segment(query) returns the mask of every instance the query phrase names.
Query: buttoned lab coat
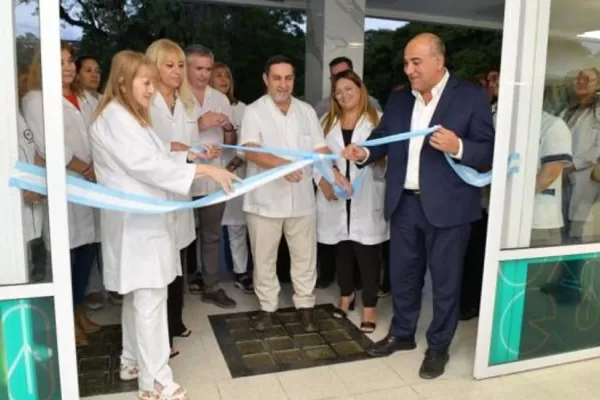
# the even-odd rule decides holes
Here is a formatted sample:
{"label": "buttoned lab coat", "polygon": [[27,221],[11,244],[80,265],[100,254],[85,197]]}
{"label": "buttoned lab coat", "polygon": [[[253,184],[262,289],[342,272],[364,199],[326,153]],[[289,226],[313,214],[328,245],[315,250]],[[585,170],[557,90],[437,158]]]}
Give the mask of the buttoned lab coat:
{"label": "buttoned lab coat", "polygon": [[[41,203],[37,204],[29,204],[23,203],[22,208],[22,221],[24,241],[28,242],[34,239],[41,237],[43,216],[43,208]],[[17,115],[18,140],[19,152],[19,161],[34,164],[35,148],[33,140],[33,133],[26,123],[20,112]]]}
{"label": "buttoned lab coat", "polygon": [[[78,98],[81,108],[81,112],[63,96],[62,100],[64,129],[63,133],[64,141],[65,165],[69,163],[74,156],[87,163],[92,160],[87,121],[91,121],[91,115],[92,109],[84,106],[84,99]],[[96,228],[95,217],[96,210],[90,207],[79,205],[69,202],[67,206],[68,210],[69,241],[71,249],[87,244],[96,243],[99,238],[99,233]],[[36,150],[41,157],[45,158],[46,151],[43,118],[42,92],[38,90],[28,91],[22,100],[22,106],[24,117],[34,134],[33,137]],[[81,176],[73,171],[67,170],[68,175]],[[47,240],[48,229],[44,229],[45,239]],[[48,214],[46,211],[45,216],[47,225]]]}
{"label": "buttoned lab coat", "polygon": [[[198,131],[197,120],[187,114],[184,104],[178,99],[176,100],[174,113],[172,115],[162,95],[157,91],[152,100],[150,111],[152,128],[156,134],[161,140],[166,148],[170,150],[171,142],[179,142],[186,145],[191,146],[193,135]],[[176,236],[176,247],[180,250],[185,248],[196,239],[195,223],[193,209],[173,212],[171,216],[174,220]],[[191,194],[179,195],[172,193],[171,195],[173,200],[191,200]]]}
{"label": "buttoned lab coat", "polygon": [[[351,196],[350,211],[350,228],[348,232],[346,200],[342,199],[328,201],[319,187],[317,191],[317,238],[319,243],[330,244],[336,244],[342,241],[350,240],[366,245],[373,245],[381,243],[389,239],[389,224],[385,221],[383,212],[385,189],[385,181],[377,176],[382,174],[375,170],[381,167],[372,164],[364,168],[364,176],[359,190]],[[345,146],[340,124],[338,120],[325,138],[327,145],[333,153],[340,153]],[[374,127],[365,115],[359,119],[353,132],[351,142],[358,143],[367,139]],[[347,161],[340,158],[335,161],[340,173],[346,177]],[[352,182],[361,171],[354,163],[350,163],[350,177]],[[316,172],[315,179],[317,186],[322,176]]]}
{"label": "buttoned lab coat", "polygon": [[[91,127],[91,140],[98,182],[110,188],[134,194],[152,197],[158,200],[170,200],[172,193],[187,195],[194,179],[196,168],[195,164],[186,164],[186,152],[172,153],[151,128],[142,127],[126,109],[115,100],[108,105]],[[104,265],[104,282],[107,289],[124,294],[140,288],[164,288],[182,273],[175,235],[175,226],[169,213],[157,214],[130,213],[101,210],[102,236],[102,250]]]}
{"label": "buttoned lab coat", "polygon": [[[227,201],[225,207],[224,214],[222,220],[222,225],[225,226],[229,225],[236,226],[241,226],[246,225],[245,216],[243,209],[244,196],[239,196]],[[246,106],[243,102],[239,102],[232,106],[232,110],[233,118],[232,122],[237,131],[238,137],[238,144],[241,133],[241,123],[245,110]],[[236,156],[236,151],[231,149],[223,149],[223,153],[222,157],[223,161],[223,167],[226,167],[229,162]],[[242,179],[246,177],[246,165],[244,164],[235,171],[236,175]],[[241,154],[238,156],[242,157],[245,155]]]}
{"label": "buttoned lab coat", "polygon": [[[292,98],[292,103],[286,115],[281,112],[269,95],[264,95],[253,103],[247,106],[242,122],[240,140],[241,144],[256,143],[264,147],[278,148],[286,150],[311,152],[326,146],[321,127],[315,112],[310,105],[296,98]],[[292,183],[282,178],[276,180],[255,189],[245,195],[243,211],[268,218],[295,218],[315,215],[316,205],[312,175],[313,166],[302,167],[302,179],[298,182]],[[252,162],[248,162],[248,175],[251,176],[267,170]]]}

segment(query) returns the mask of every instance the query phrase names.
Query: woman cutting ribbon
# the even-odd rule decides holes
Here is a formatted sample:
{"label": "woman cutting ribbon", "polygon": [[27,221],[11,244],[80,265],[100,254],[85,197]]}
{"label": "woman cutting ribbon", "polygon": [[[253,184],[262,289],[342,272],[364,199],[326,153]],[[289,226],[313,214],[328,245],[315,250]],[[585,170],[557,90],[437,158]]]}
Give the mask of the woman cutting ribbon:
{"label": "woman cutting ribbon", "polygon": [[[142,214],[102,210],[102,247],[105,264],[104,275],[106,288],[124,295],[122,317],[123,350],[121,358],[121,369],[138,378],[140,399],[180,400],[187,398],[186,391],[173,381],[172,371],[168,364],[170,355],[167,318],[167,287],[181,271],[175,237],[175,227],[169,213],[155,214]],[[150,127],[149,108],[155,91],[156,63],[142,54],[124,50],[114,56],[105,93],[96,113],[96,118],[91,128],[91,136],[96,174],[99,183],[109,188],[162,200],[170,199],[172,193],[187,195],[194,180],[203,177],[215,178],[226,191],[231,191],[232,180],[237,180],[235,175],[224,169],[204,164],[185,164],[195,161],[200,155],[188,152],[172,152]],[[210,149],[202,157],[212,156]]]}
{"label": "woman cutting ribbon", "polygon": [[[363,310],[361,328],[363,332],[372,333],[376,328],[377,316],[376,312],[377,296],[381,266],[380,245],[389,239],[389,227],[383,216],[383,203],[385,186],[381,172],[382,164],[366,167],[362,173],[355,165],[343,159],[336,159],[334,166],[349,180],[360,180],[361,184],[349,199],[338,199],[331,184],[322,178],[316,182],[320,189],[317,194],[317,232],[318,242],[335,246],[335,261],[341,298],[334,315],[338,318],[346,318],[348,310],[353,310],[356,296],[354,281],[354,265],[357,264],[361,278]],[[323,127],[326,138],[326,145],[336,154],[351,143],[358,143],[364,141],[379,123],[380,113],[368,102],[368,93],[366,87],[357,74],[349,70],[334,76],[332,82],[332,98],[330,110],[323,120]]]}

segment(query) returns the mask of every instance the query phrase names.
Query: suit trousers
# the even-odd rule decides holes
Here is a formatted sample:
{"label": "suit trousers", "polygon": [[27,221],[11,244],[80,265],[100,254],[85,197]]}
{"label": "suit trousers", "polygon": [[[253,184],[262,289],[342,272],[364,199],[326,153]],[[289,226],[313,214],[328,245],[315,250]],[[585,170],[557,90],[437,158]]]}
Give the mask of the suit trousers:
{"label": "suit trousers", "polygon": [[426,334],[428,345],[433,350],[446,351],[451,344],[458,322],[464,256],[470,232],[470,224],[444,228],[436,227],[429,222],[424,213],[419,196],[405,191],[396,209],[391,217],[390,264],[391,287],[393,300],[393,318],[390,330],[392,336],[407,340],[414,340],[421,307],[423,285],[427,266],[429,267],[432,282],[433,302],[433,319]]}
{"label": "suit trousers", "polygon": [[196,241],[197,253],[199,253],[201,258],[201,268],[205,291],[210,292],[218,290],[219,267],[220,261],[219,256],[219,252],[221,232],[221,223],[225,207],[225,202],[200,208],[194,210],[197,220],[197,237]]}
{"label": "suit trousers", "polygon": [[294,289],[293,302],[297,309],[314,307],[315,299],[314,290],[316,282],[316,215],[288,218],[270,218],[248,213],[246,215],[254,263],[253,275],[255,292],[258,298],[263,311],[272,312],[277,311],[280,286],[277,276],[277,256],[282,233],[285,237],[289,250],[291,261],[290,273]]}
{"label": "suit trousers", "polygon": [[138,289],[124,295],[122,310],[122,328],[123,350],[120,363],[127,365],[137,365],[139,369],[138,385],[140,390],[149,391],[154,389],[154,380],[165,386],[173,382],[173,375],[169,363],[170,349],[168,343],[167,305],[167,287],[156,289]]}

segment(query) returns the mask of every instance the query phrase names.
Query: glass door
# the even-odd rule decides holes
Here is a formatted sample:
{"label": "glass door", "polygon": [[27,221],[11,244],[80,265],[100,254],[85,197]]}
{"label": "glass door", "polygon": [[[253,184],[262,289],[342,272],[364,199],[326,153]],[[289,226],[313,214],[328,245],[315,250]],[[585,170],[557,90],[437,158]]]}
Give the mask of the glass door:
{"label": "glass door", "polygon": [[[61,74],[59,0],[29,1],[11,0],[0,3],[0,41],[4,59],[0,66],[0,101],[2,129],[0,129],[0,196],[2,203],[0,210],[0,312],[0,398],[24,400],[45,399],[79,399],[77,380],[68,236],[66,201],[62,111],[61,98]],[[48,196],[40,198],[13,188],[8,185],[16,161],[34,163],[36,151],[33,138],[41,132],[45,132],[45,145],[43,151],[46,157]],[[42,94],[29,125],[22,118],[22,100],[31,90]]]}
{"label": "glass door", "polygon": [[[479,324],[475,371],[478,379],[580,360],[600,355],[600,243],[600,25],[600,9],[596,3],[585,0],[507,0],[501,72],[495,157],[481,313]],[[504,161],[512,152],[520,155],[520,172],[508,176]]]}

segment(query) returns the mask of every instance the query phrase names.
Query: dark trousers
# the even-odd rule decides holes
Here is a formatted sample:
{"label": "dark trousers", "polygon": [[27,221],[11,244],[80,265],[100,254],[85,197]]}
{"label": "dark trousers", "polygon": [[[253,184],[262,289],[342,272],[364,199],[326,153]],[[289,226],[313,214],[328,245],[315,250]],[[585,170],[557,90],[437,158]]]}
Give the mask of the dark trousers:
{"label": "dark trousers", "polygon": [[336,256],[335,251],[336,245],[330,245],[321,243],[317,243],[317,258],[319,275],[318,277],[320,282],[326,283],[330,283],[334,281],[335,277],[336,269],[336,263],[335,265]]}
{"label": "dark trousers", "polygon": [[364,245],[357,242],[349,241],[344,241],[335,245],[335,262],[337,269],[338,282],[341,296],[351,296],[356,287],[355,276],[356,267],[359,271],[360,281],[362,288],[362,298],[364,307],[376,307],[378,296],[379,280],[381,268],[380,245]]}
{"label": "dark trousers", "polygon": [[97,254],[97,244],[86,244],[70,250],[72,287],[73,303],[76,306],[83,303],[86,293],[90,272]]}
{"label": "dark trousers", "polygon": [[472,310],[479,310],[484,266],[488,216],[485,210],[482,219],[476,221],[471,224],[471,230],[467,247],[464,259],[464,269],[461,293],[461,303],[460,308],[461,312],[468,312]]}
{"label": "dark trousers", "polygon": [[390,242],[389,240],[381,244],[381,249],[382,267],[383,273],[381,285],[382,289],[386,290],[390,290],[391,285],[390,280]]}
{"label": "dark trousers", "polygon": [[447,228],[436,228],[427,219],[423,212],[419,196],[405,193],[391,218],[390,263],[390,272],[394,314],[390,330],[391,335],[398,338],[410,340],[414,339],[421,307],[423,284],[427,266],[430,270],[433,295],[433,318],[426,335],[429,348],[441,351],[447,350],[453,338],[458,322],[460,295],[464,257],[470,230],[470,224]]}
{"label": "dark trousers", "polygon": [[[184,298],[184,280],[182,276],[177,276],[173,282],[168,285],[167,312],[168,321],[169,339],[170,347],[173,347],[173,338],[178,335],[184,333],[187,329],[183,321],[182,317]],[[180,250],[180,255],[183,272],[185,267],[186,269],[188,248],[189,249],[194,246],[194,242],[187,248]]]}
{"label": "dark trousers", "polygon": [[[195,210],[195,214],[198,220],[197,233],[197,237],[196,241],[201,250],[202,270],[201,272],[205,287],[205,291],[210,292],[218,289],[220,254],[221,223],[225,207],[225,203],[220,203],[211,206],[199,208]],[[197,261],[194,259],[193,272],[197,272]],[[197,199],[202,197],[195,197],[194,200]]]}

